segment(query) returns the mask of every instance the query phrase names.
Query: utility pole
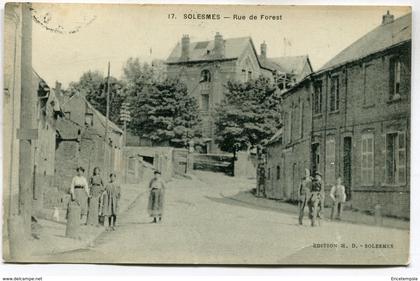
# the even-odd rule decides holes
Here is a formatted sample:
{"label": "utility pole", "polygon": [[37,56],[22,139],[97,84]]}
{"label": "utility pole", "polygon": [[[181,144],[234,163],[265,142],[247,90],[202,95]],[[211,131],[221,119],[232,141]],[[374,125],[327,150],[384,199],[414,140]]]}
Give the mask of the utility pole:
{"label": "utility pole", "polygon": [[20,38],[21,38],[21,51],[20,55],[21,59],[20,119],[19,129],[17,129],[16,135],[19,140],[19,165],[18,178],[19,182],[17,203],[14,199],[12,204],[16,204],[16,213],[11,213],[8,222],[9,251],[10,259],[15,260],[22,256],[26,255],[27,249],[25,245],[29,239],[31,231],[31,225],[33,185],[33,156],[32,141],[37,138],[37,131],[34,127],[35,119],[34,108],[36,93],[32,89],[32,77],[33,73],[32,66],[32,15],[30,3],[21,3],[19,8],[22,14]]}
{"label": "utility pole", "polygon": [[104,168],[107,172],[108,174],[109,170],[107,168],[109,167],[108,158],[108,125],[109,113],[110,93],[110,62],[108,62],[108,70],[107,81],[106,100],[106,111],[105,130],[104,145],[105,149],[104,162]]}

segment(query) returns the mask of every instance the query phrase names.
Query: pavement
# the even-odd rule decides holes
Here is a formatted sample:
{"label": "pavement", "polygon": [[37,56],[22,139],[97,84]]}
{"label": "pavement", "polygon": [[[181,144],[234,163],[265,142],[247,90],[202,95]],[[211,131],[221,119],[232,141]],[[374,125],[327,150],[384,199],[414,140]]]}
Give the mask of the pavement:
{"label": "pavement", "polygon": [[[95,226],[81,225],[80,233],[81,237],[78,239],[69,238],[65,236],[66,227],[65,214],[65,210],[59,209],[59,220],[53,219],[53,210],[48,210],[44,211],[46,219],[38,219],[37,223],[33,225],[33,232],[35,232],[39,239],[32,238],[30,242],[32,259],[41,256],[50,255],[88,248],[100,234],[105,231],[104,226]],[[121,186],[121,195],[120,208],[122,214],[127,211],[133,202],[143,193],[147,193],[146,184],[142,183],[137,185],[131,184],[126,184]]]}
{"label": "pavement", "polygon": [[156,224],[151,222],[151,218],[147,214],[147,193],[141,194],[120,218],[117,230],[113,232],[103,232],[85,248],[70,251],[50,253],[32,258],[38,262],[90,263],[159,264],[249,264],[253,265],[262,264],[267,265],[290,264],[360,264],[387,264],[408,264],[409,231],[404,229],[378,227],[370,225],[330,221],[323,221],[321,226],[310,228],[308,219],[303,226],[297,225],[297,214],[238,201],[234,196],[249,191],[253,182],[208,172],[195,172],[195,176],[174,178],[167,186],[165,194],[165,208],[163,222]]}

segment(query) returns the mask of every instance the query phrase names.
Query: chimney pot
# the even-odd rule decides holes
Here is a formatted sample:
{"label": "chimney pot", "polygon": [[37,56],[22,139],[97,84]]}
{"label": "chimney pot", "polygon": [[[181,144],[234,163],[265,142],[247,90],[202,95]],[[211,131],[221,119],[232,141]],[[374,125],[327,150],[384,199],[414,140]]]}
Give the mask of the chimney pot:
{"label": "chimney pot", "polygon": [[382,16],[382,24],[386,24],[390,23],[394,21],[394,15],[390,14],[389,9],[386,14]]}
{"label": "chimney pot", "polygon": [[214,56],[218,58],[220,58],[224,57],[225,53],[225,49],[223,37],[219,32],[216,32],[215,38],[214,41]]}
{"label": "chimney pot", "polygon": [[260,54],[262,58],[267,58],[267,43],[266,45],[265,40],[260,46]]}

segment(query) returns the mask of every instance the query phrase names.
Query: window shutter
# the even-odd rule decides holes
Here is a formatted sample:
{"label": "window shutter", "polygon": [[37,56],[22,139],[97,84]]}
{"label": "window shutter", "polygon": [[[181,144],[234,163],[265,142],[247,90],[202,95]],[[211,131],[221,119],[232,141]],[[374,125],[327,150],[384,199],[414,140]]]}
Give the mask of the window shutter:
{"label": "window shutter", "polygon": [[405,132],[399,132],[398,135],[397,160],[397,171],[398,177],[397,179],[399,184],[405,184],[406,182],[406,143]]}

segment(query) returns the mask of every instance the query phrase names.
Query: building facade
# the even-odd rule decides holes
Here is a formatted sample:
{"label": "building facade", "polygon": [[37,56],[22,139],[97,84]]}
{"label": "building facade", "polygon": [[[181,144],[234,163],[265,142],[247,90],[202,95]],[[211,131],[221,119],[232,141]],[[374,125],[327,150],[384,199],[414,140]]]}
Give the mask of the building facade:
{"label": "building facade", "polygon": [[[386,14],[383,18],[382,24],[358,40],[340,53],[319,70],[284,94],[284,116],[285,121],[281,146],[276,141],[268,144],[267,166],[272,169],[279,161],[279,155],[290,153],[290,161],[285,158],[284,165],[279,168],[284,169],[289,178],[279,184],[268,181],[266,188],[274,188],[284,194],[284,190],[296,190],[297,186],[296,181],[304,175],[303,168],[322,172],[327,192],[337,177],[341,177],[346,188],[347,198],[353,208],[370,212],[379,204],[384,214],[400,217],[409,217],[410,178],[410,112],[411,42],[411,13],[395,20],[392,15]],[[311,110],[304,111],[311,116],[303,134],[311,139],[298,149],[294,136],[300,134],[300,126],[293,114],[297,100],[303,97],[310,102]],[[293,171],[296,164],[299,175],[294,181]],[[287,140],[292,137],[292,146]]]}
{"label": "building facade", "polygon": [[[93,169],[98,166],[102,172],[103,179],[106,180],[110,172],[115,172],[120,181],[123,177],[122,173],[123,163],[123,131],[116,125],[110,121],[106,122],[106,117],[99,112],[81,95],[76,94],[69,98],[62,98],[62,109],[64,117],[59,120],[57,124],[56,153],[56,170],[55,174],[57,190],[62,193],[68,193],[71,181],[76,172],[76,167],[81,166],[85,168],[85,176],[88,177],[93,174]],[[106,133],[106,126],[109,128]]]}
{"label": "building facade", "polygon": [[206,152],[221,152],[215,144],[214,125],[212,113],[216,105],[221,102],[224,97],[225,86],[230,80],[245,82],[263,76],[267,77],[274,83],[278,84],[281,89],[285,89],[297,82],[304,73],[313,71],[306,56],[298,57],[290,57],[286,60],[281,58],[273,59],[267,57],[267,46],[265,42],[261,44],[260,55],[257,54],[253,41],[250,37],[224,39],[221,34],[216,33],[213,41],[190,42],[189,35],[184,35],[179,43],[175,47],[166,61],[167,67],[167,77],[172,78],[178,78],[186,84],[189,94],[197,99],[203,124],[203,135],[208,139]]}

